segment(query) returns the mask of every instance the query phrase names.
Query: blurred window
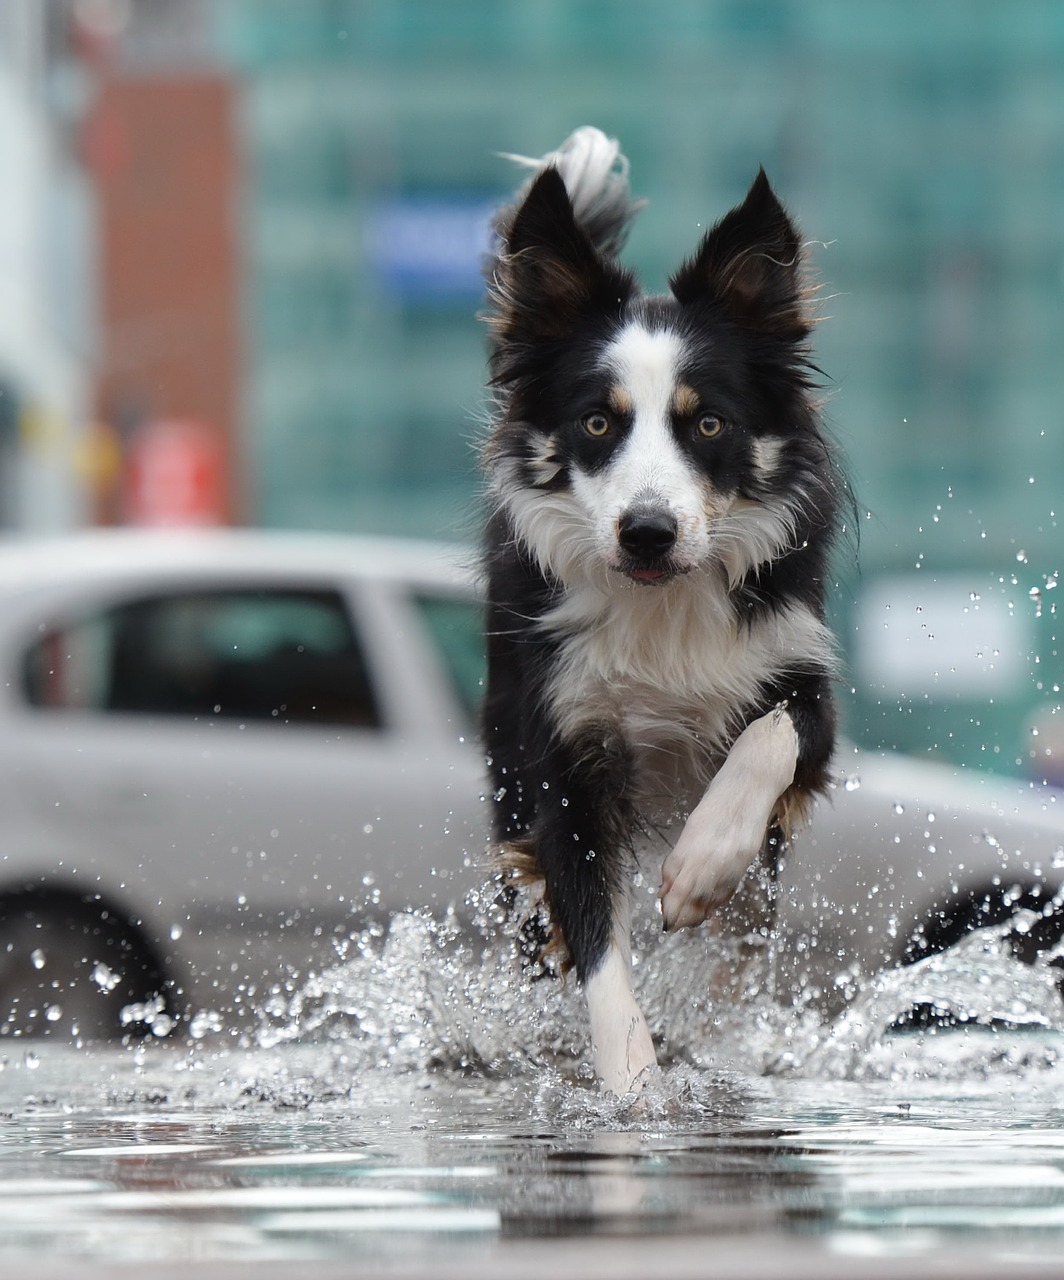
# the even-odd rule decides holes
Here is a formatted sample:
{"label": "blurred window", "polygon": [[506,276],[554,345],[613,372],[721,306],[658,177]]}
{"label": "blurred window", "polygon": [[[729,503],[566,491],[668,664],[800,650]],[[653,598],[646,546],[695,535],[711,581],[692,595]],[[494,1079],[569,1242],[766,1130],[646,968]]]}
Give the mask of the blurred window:
{"label": "blurred window", "polygon": [[155,595],[125,602],[46,631],[25,655],[24,691],[33,707],[248,721],[380,727],[381,716],[343,597],[335,591],[234,589]]}
{"label": "blurred window", "polygon": [[444,596],[420,595],[416,600],[428,632],[436,644],[457,697],[472,720],[478,711],[483,691],[485,668],[482,607],[474,601]]}

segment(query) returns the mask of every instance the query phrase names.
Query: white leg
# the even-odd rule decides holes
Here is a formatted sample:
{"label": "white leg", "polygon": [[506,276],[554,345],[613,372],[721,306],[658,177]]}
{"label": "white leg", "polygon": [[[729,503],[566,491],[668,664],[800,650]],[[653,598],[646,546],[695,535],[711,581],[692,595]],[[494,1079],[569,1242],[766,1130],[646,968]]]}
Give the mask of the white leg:
{"label": "white leg", "polygon": [[661,895],[663,919],[667,930],[700,924],[731,898],[743,877],[759,855],[774,806],[793,780],[797,758],[797,734],[787,711],[775,711],[751,723],[736,740],[728,756],[689,819],[664,864]]}
{"label": "white leg", "polygon": [[621,1096],[641,1086],[646,1075],[656,1064],[656,1057],[648,1027],[635,999],[632,987],[630,946],[628,940],[628,910],[626,905],[618,910],[622,918],[616,922],[614,938],[601,963],[585,981],[585,990],[588,1007],[594,1064],[602,1089]]}

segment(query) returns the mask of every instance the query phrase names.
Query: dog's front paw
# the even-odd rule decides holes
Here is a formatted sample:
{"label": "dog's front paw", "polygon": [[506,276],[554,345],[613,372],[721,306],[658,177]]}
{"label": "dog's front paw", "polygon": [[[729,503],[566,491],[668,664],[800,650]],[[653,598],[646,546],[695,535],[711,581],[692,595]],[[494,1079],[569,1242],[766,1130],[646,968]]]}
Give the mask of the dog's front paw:
{"label": "dog's front paw", "polygon": [[675,847],[664,863],[661,896],[663,919],[666,930],[699,925],[731,898],[748,870],[758,858],[773,809],[794,778],[797,755],[797,738],[791,718],[782,708],[750,723],[733,745],[731,752],[684,826]]}
{"label": "dog's front paw", "polygon": [[622,947],[612,945],[601,963],[587,979],[586,985],[592,1045],[595,1067],[602,1089],[622,1097],[641,1088],[656,1066],[656,1057],[650,1031],[631,989],[631,968],[626,944]]}
{"label": "dog's front paw", "polygon": [[722,875],[711,868],[694,862],[677,860],[674,853],[667,859],[663,869],[661,896],[661,906],[664,928],[668,931],[700,925],[732,897],[741,879],[741,875],[728,874]]}
{"label": "dog's front paw", "polygon": [[593,1026],[593,1051],[596,1070],[602,1090],[622,1097],[641,1090],[656,1068],[656,1057],[651,1036],[644,1017],[633,1001],[629,1007],[616,1010],[608,1025]]}
{"label": "dog's front paw", "polygon": [[764,827],[745,829],[727,824],[692,821],[699,816],[696,811],[681,834],[676,846],[666,859],[662,870],[661,905],[664,927],[668,931],[700,925],[730,900],[748,870],[758,857],[764,834]]}

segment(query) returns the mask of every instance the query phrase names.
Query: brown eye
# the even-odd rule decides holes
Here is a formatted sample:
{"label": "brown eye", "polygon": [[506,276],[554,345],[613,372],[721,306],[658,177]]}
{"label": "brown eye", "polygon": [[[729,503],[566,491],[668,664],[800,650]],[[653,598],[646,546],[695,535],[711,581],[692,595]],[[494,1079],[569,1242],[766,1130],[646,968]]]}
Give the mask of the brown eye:
{"label": "brown eye", "polygon": [[595,438],[602,438],[609,432],[610,426],[609,420],[605,414],[597,410],[584,416],[582,420],[582,425],[587,434]]}
{"label": "brown eye", "polygon": [[714,414],[704,414],[697,421],[697,431],[700,437],[707,439],[715,438],[721,434],[725,425],[724,420]]}

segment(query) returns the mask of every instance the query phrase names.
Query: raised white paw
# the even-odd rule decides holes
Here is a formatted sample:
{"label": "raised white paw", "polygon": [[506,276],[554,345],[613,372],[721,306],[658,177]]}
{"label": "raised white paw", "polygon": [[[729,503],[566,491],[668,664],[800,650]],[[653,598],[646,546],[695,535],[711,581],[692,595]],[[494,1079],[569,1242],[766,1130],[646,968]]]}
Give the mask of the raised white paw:
{"label": "raised white paw", "polygon": [[692,812],[673,849],[663,864],[661,898],[664,927],[669,930],[701,924],[731,898],[745,874],[758,858],[773,809],[794,775],[797,741],[789,715],[773,713],[755,721],[741,734],[703,798]]}
{"label": "raised white paw", "polygon": [[687,823],[675,847],[665,861],[662,874],[661,903],[664,926],[667,931],[699,925],[730,900],[744,876],[759,855],[766,828],[764,821],[754,825],[725,821],[713,821],[711,815],[699,815],[697,809]]}

